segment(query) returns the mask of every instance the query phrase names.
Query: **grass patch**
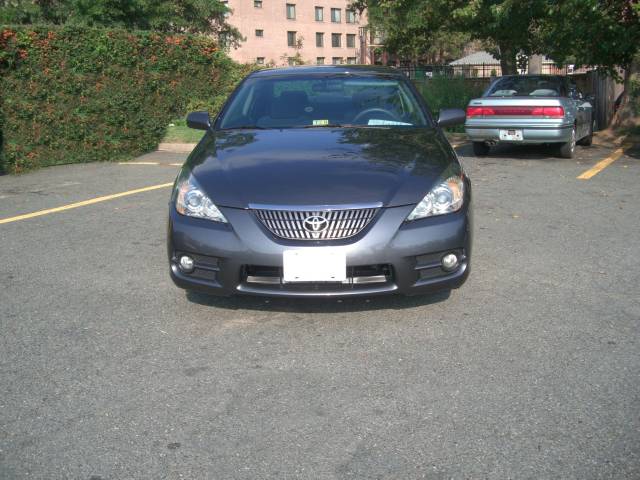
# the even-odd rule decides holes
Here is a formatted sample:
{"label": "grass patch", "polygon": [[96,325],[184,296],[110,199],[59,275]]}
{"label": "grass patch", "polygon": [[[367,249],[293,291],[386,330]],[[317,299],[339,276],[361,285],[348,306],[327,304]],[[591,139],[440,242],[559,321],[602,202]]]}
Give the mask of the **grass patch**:
{"label": "grass patch", "polygon": [[165,135],[163,139],[163,143],[198,143],[205,133],[201,130],[198,130],[187,127],[185,120],[176,120],[167,127]]}

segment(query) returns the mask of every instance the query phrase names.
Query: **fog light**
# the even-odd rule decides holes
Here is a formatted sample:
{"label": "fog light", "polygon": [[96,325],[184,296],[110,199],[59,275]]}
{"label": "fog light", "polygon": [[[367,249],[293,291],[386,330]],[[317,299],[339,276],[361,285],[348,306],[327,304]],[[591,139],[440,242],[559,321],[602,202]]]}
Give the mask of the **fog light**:
{"label": "fog light", "polygon": [[194,261],[192,257],[185,255],[184,255],[180,257],[179,262],[179,266],[180,270],[184,273],[192,273],[194,270]]}
{"label": "fog light", "polygon": [[458,265],[458,258],[455,254],[451,253],[449,253],[443,257],[441,261],[443,269],[449,271],[451,271],[455,269]]}

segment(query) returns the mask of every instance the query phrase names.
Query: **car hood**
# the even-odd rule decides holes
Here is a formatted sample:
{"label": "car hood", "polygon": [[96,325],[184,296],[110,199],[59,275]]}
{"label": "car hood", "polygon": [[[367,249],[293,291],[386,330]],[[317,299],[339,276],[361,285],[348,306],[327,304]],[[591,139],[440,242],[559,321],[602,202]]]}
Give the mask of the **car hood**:
{"label": "car hood", "polygon": [[419,202],[447,168],[458,166],[455,155],[443,136],[434,129],[376,128],[321,129],[245,130],[209,132],[193,153],[187,164],[195,178],[215,204],[221,206],[246,208],[251,204],[262,204],[286,206],[366,204],[381,203],[385,206],[409,205]]}

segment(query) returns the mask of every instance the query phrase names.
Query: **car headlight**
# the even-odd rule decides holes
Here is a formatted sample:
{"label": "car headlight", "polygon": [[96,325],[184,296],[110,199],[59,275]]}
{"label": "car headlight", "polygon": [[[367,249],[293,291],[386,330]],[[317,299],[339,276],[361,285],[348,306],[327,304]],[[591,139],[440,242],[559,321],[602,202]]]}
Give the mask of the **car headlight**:
{"label": "car headlight", "polygon": [[462,177],[458,175],[454,175],[433,187],[429,192],[416,206],[406,219],[408,221],[455,212],[459,210],[462,206],[464,201],[464,181]]}
{"label": "car headlight", "polygon": [[181,174],[176,183],[175,192],[175,209],[182,215],[206,219],[218,222],[229,223],[223,214],[209,198],[195,180],[192,175],[188,174],[184,175]]}

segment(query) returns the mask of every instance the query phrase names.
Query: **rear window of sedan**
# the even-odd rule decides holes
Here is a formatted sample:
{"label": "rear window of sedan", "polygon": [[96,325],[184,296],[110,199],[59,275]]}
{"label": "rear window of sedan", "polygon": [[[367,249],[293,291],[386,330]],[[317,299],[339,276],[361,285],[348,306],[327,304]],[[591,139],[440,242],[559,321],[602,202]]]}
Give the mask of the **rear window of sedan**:
{"label": "rear window of sedan", "polygon": [[561,78],[553,77],[521,76],[523,77],[506,77],[499,80],[489,89],[485,96],[494,97],[510,97],[514,96],[543,97],[553,97],[566,96],[566,90],[565,85]]}
{"label": "rear window of sedan", "polygon": [[294,77],[280,76],[250,78],[243,83],[222,115],[218,126],[222,129],[245,128],[277,128],[361,126],[366,127],[412,127],[429,125],[428,120],[414,94],[403,79],[369,76],[332,75],[334,76],[298,76]]}

